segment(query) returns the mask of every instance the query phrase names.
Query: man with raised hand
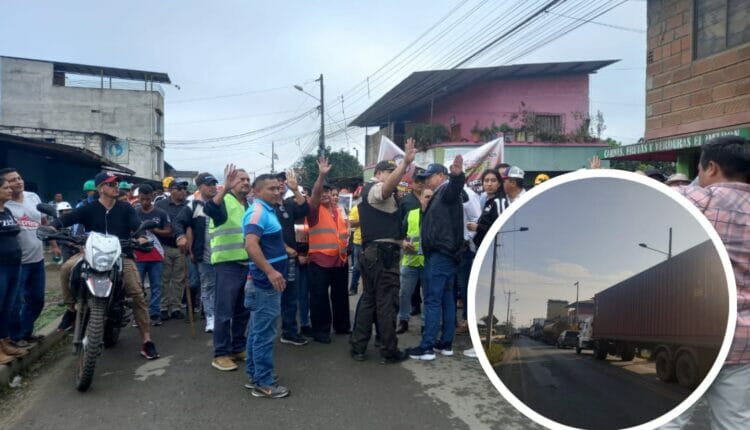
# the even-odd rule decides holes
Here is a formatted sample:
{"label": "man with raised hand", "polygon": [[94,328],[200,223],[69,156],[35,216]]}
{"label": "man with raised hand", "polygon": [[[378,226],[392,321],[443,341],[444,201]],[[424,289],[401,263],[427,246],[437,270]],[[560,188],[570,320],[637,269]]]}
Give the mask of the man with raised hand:
{"label": "man with raised hand", "polygon": [[400,280],[400,249],[404,233],[402,226],[402,215],[395,195],[396,189],[407,169],[414,159],[416,152],[414,139],[410,138],[406,142],[404,159],[398,166],[392,161],[381,161],[376,165],[374,178],[365,185],[362,192],[362,201],[358,206],[362,235],[363,249],[360,259],[360,264],[363,283],[363,291],[357,306],[354,328],[350,341],[352,358],[358,361],[365,360],[365,353],[372,331],[373,323],[378,322],[381,342],[380,354],[383,363],[397,363],[407,358],[407,354],[399,349],[396,333],[396,318],[398,311]]}
{"label": "man with raised hand", "polygon": [[224,176],[224,188],[205,204],[204,212],[211,218],[209,225],[211,256],[211,263],[214,267],[216,277],[214,330],[213,334],[214,352],[213,367],[221,371],[230,371],[238,369],[233,360],[244,360],[246,356],[245,350],[247,337],[246,332],[249,314],[244,305],[244,292],[248,269],[248,257],[245,247],[242,223],[247,206],[247,197],[250,192],[249,176],[245,170],[236,168],[232,163],[225,167]]}
{"label": "man with raised hand", "polygon": [[254,397],[281,398],[289,395],[288,389],[276,383],[273,372],[273,344],[276,332],[276,325],[281,309],[281,295],[288,285],[284,275],[288,270],[288,256],[281,223],[276,215],[274,206],[281,204],[280,184],[277,178],[269,174],[264,174],[257,177],[253,183],[254,201],[245,214],[242,222],[245,239],[245,249],[250,258],[249,271],[247,279],[244,303],[251,315],[248,338],[246,347],[247,357],[246,369],[249,382],[244,386],[252,391]]}

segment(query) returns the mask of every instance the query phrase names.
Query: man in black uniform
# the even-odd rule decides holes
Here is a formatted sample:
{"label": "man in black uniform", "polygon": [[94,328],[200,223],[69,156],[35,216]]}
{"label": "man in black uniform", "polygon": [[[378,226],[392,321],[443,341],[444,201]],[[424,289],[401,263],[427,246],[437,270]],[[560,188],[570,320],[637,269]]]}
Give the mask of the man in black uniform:
{"label": "man in black uniform", "polygon": [[366,348],[371,336],[373,323],[378,322],[381,341],[381,355],[383,364],[399,362],[407,358],[406,353],[398,349],[396,333],[396,317],[398,309],[400,281],[399,261],[400,257],[400,242],[403,237],[402,222],[399,206],[394,194],[402,177],[413,160],[416,152],[414,139],[409,138],[405,146],[405,158],[397,167],[393,161],[380,161],[375,168],[375,177],[366,184],[362,193],[362,201],[358,206],[362,236],[363,249],[360,259],[361,272],[364,287],[356,310],[354,327],[350,341],[352,358],[358,361],[364,360]]}

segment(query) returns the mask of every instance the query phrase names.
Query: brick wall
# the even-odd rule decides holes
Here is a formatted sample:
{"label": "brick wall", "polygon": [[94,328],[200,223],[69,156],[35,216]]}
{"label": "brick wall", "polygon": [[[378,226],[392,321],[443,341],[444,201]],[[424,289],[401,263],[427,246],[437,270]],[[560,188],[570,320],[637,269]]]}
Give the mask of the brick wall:
{"label": "brick wall", "polygon": [[97,134],[83,133],[61,130],[54,130],[28,127],[8,126],[0,125],[0,132],[22,137],[41,140],[46,140],[53,144],[62,144],[72,146],[89,150],[99,155],[102,155],[102,149],[104,141],[104,136]]}
{"label": "brick wall", "polygon": [[717,54],[693,61],[693,0],[648,0],[647,70],[646,93],[646,140],[750,123],[750,43],[731,48]]}

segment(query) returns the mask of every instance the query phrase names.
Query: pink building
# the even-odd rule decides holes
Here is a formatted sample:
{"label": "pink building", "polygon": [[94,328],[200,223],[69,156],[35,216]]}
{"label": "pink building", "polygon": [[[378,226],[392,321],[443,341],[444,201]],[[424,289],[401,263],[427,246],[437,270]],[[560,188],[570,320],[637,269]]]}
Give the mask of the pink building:
{"label": "pink building", "polygon": [[381,135],[386,135],[399,145],[403,145],[405,137],[414,136],[422,150],[440,147],[473,147],[502,135],[506,143],[506,160],[523,168],[529,173],[542,172],[557,174],[581,168],[586,160],[606,147],[591,136],[589,114],[589,75],[618,60],[533,64],[480,68],[415,72],[384,95],[350,124],[362,127],[378,127],[379,131],[366,138],[366,166],[373,166],[376,162]]}

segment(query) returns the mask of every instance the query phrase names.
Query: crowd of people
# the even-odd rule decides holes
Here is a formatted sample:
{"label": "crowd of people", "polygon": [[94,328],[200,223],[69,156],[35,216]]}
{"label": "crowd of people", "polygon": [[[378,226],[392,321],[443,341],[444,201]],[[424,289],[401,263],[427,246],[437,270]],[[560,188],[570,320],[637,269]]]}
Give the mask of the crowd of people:
{"label": "crowd of people", "polygon": [[[154,242],[153,250],[123,255],[123,279],[143,341],[140,353],[149,360],[160,357],[151,336],[151,327],[186,318],[186,313],[203,316],[205,333],[213,333],[213,368],[231,372],[244,363],[250,390],[255,397],[284,398],[290,391],[278,383],[274,370],[273,347],[280,318],[280,343],[304,347],[310,340],[328,345],[334,335],[349,336],[351,359],[365,361],[372,336],[382,364],[397,363],[405,359],[434,360],[437,355],[452,356],[455,335],[467,335],[467,279],[478,247],[499,215],[525,195],[526,174],[520,166],[502,164],[481,173],[481,191],[467,186],[460,154],[448,168],[438,162],[422,168],[414,166],[415,141],[408,139],[402,162],[379,161],[372,177],[355,194],[351,207],[338,204],[339,190],[327,181],[332,167],[324,156],[318,160],[318,176],[310,190],[300,186],[294,171],[259,175],[251,181],[248,172],[231,164],[226,166],[222,183],[207,171],[194,178],[195,194],[188,195],[188,181],[166,180],[162,191],[143,183],[136,188],[105,171],[82,185],[86,196],[73,208],[57,193],[54,198],[61,226],[71,226],[77,235],[96,230],[128,239],[142,221],[151,220],[155,225],[141,240]],[[40,200],[36,194],[25,191],[22,176],[12,167],[0,171],[0,364],[26,354],[26,347],[37,340],[32,327],[43,306],[45,278],[42,242],[34,235],[37,227],[50,222],[35,209]],[[730,364],[743,364],[747,382],[748,346],[748,253],[750,248],[747,140],[721,137],[704,145],[698,175],[693,181],[680,173],[669,177],[655,170],[640,173],[678,189],[707,215],[724,241],[735,268],[741,310]],[[69,285],[70,272],[82,257],[80,250],[51,242],[50,250],[64,260],[59,271],[66,310],[58,330],[70,330],[76,317]],[[408,348],[400,349],[398,336],[409,331],[412,317],[422,313],[421,342]],[[353,321],[350,315],[350,298],[359,295]],[[532,182],[536,186],[551,178],[541,173]],[[476,358],[473,347],[462,354]],[[403,189],[404,178],[410,177],[409,189]],[[594,158],[590,167],[599,168],[599,160]]]}

